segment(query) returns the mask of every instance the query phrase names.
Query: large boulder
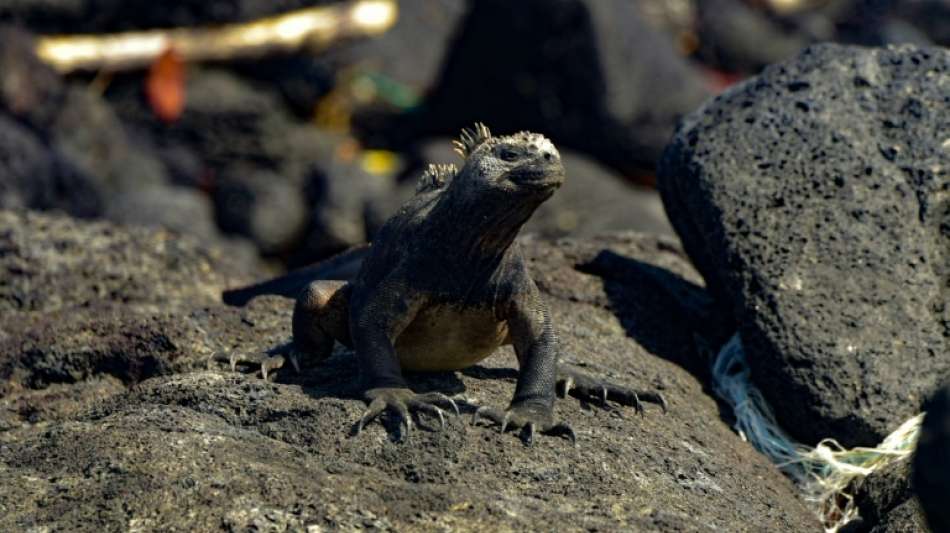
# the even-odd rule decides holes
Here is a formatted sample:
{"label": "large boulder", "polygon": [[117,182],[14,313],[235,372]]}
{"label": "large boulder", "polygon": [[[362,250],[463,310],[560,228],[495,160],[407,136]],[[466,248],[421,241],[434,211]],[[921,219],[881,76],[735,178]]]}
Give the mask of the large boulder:
{"label": "large boulder", "polygon": [[947,506],[947,496],[950,492],[950,385],[941,390],[926,406],[927,412],[914,459],[914,486],[927,516],[928,523],[935,532],[950,530],[950,510]]}
{"label": "large boulder", "polygon": [[737,319],[756,382],[774,407],[780,424],[805,443],[832,436],[845,445],[873,445],[920,409],[922,399],[950,374],[948,347],[950,315],[950,195],[950,50],[907,46],[876,49],[827,45],[810,48],[791,61],[776,65],[705,105],[686,120],[663,156],[660,189],[672,223],[713,294]]}
{"label": "large boulder", "polygon": [[[349,433],[362,409],[354,357],[341,347],[328,361],[298,374],[282,370],[274,383],[218,365],[204,366],[208,351],[254,351],[281,345],[289,335],[291,303],[275,297],[258,298],[245,308],[225,308],[205,291],[242,280],[209,251],[201,253],[187,242],[175,243],[160,232],[126,231],[98,224],[80,226],[36,216],[4,215],[16,235],[29,234],[43,244],[26,274],[12,269],[16,283],[47,268],[42,253],[65,234],[63,259],[47,258],[63,278],[90,288],[68,292],[64,301],[13,312],[3,323],[1,357],[14,372],[14,397],[42,384],[61,356],[74,382],[61,379],[17,405],[4,393],[5,430],[0,434],[0,530],[52,529],[87,531],[107,529],[185,530],[418,529],[487,530],[507,529],[680,531],[688,529],[814,531],[819,527],[787,479],[732,431],[700,379],[708,363],[695,352],[692,335],[715,335],[716,325],[708,319],[712,302],[698,284],[699,277],[673,241],[635,234],[551,243],[530,239],[523,240],[530,267],[551,306],[567,360],[585,363],[587,370],[636,387],[661,388],[671,405],[668,415],[651,406],[643,418],[628,409],[608,409],[570,399],[558,403],[558,413],[578,430],[578,447],[560,438],[541,438],[528,448],[513,435],[470,425],[471,407],[440,431],[437,423],[422,421],[409,443],[392,442],[390,425],[373,425],[357,437]],[[410,376],[414,388],[465,394],[474,403],[504,406],[514,386],[514,354],[506,348],[474,368],[462,372]],[[142,373],[108,373],[128,360],[122,354],[141,354]],[[90,253],[77,250],[69,234],[84,233]],[[26,346],[39,357],[18,357],[9,347]],[[56,397],[72,399],[71,406],[49,407]],[[99,306],[85,305],[97,288]],[[128,304],[115,289],[128,285]]]}

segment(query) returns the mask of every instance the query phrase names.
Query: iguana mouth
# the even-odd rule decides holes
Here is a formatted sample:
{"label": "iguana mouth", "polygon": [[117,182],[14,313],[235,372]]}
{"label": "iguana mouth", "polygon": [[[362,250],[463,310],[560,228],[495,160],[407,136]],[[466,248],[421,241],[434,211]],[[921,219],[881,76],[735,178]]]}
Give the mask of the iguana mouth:
{"label": "iguana mouth", "polygon": [[509,179],[516,184],[537,187],[555,187],[560,185],[563,181],[563,170],[559,168],[539,168],[536,167],[532,168],[519,169],[509,174]]}

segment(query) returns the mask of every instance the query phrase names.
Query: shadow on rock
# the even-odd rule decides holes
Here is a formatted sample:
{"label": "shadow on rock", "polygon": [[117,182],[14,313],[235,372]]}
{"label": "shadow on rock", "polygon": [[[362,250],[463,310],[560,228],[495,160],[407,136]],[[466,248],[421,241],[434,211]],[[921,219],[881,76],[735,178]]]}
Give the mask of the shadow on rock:
{"label": "shadow on rock", "polygon": [[[591,262],[578,265],[577,270],[603,278],[612,310],[616,313],[628,335],[653,354],[679,365],[704,382],[709,383],[711,361],[708,354],[702,352],[703,346],[719,346],[732,329],[728,316],[717,312],[712,299],[702,287],[666,269],[603,249]],[[692,331],[693,339],[683,337],[685,331]]]}
{"label": "shadow on rock", "polygon": [[[324,361],[314,362],[300,361],[303,369],[298,374],[286,364],[274,379],[274,383],[279,384],[300,386],[304,393],[316,400],[327,398],[354,400],[361,399],[365,387],[362,385],[357,361],[353,350],[338,345],[333,355]],[[465,393],[466,388],[455,372],[404,372],[404,376],[413,390],[420,393],[439,392],[450,395]],[[477,366],[462,371],[466,376],[485,379],[517,378],[517,371],[513,369],[494,369]],[[286,354],[291,344],[281,344],[268,351],[268,355]]]}

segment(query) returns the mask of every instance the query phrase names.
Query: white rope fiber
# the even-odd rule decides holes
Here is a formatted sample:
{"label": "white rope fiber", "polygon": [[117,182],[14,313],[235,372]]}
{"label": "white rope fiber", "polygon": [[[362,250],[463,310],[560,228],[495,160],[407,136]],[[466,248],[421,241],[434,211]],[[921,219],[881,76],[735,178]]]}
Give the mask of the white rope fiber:
{"label": "white rope fiber", "polygon": [[907,421],[875,447],[846,449],[833,439],[824,439],[815,448],[795,442],[783,431],[776,421],[773,411],[759,391],[753,384],[740,336],[737,332],[721,349],[712,367],[714,390],[733,409],[736,419],[735,428],[741,437],[766,456],[795,481],[802,491],[804,498],[818,515],[828,533],[834,533],[859,515],[848,490],[853,482],[895,461],[909,457],[913,451],[923,417],[923,412]]}

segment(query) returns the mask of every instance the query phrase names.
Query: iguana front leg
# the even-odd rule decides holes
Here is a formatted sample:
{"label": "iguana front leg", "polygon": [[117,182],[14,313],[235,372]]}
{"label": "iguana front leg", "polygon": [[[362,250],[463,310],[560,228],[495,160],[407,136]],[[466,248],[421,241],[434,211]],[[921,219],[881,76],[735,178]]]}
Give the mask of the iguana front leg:
{"label": "iguana front leg", "polygon": [[400,418],[400,425],[405,424],[404,438],[410,434],[412,426],[411,412],[423,412],[437,416],[444,428],[444,412],[438,405],[449,406],[459,415],[459,410],[454,401],[441,393],[417,394],[412,391],[403,377],[397,353],[394,347],[396,340],[402,332],[415,318],[425,302],[424,296],[394,282],[384,282],[370,292],[365,294],[365,300],[356,297],[351,306],[350,322],[351,332],[362,379],[366,388],[364,396],[369,405],[356,424],[355,430],[357,434],[369,423],[386,411],[390,411]]}
{"label": "iguana front leg", "polygon": [[522,438],[526,444],[531,445],[535,432],[566,436],[574,443],[575,437],[573,429],[565,422],[555,422],[553,410],[555,399],[555,384],[557,376],[558,344],[548,309],[533,281],[525,279],[526,289],[513,298],[507,309],[507,322],[510,334],[519,362],[519,375],[514,396],[506,411],[486,406],[480,408],[474,413],[473,424],[481,417],[487,418],[500,425],[502,433],[509,428],[522,428]]}

